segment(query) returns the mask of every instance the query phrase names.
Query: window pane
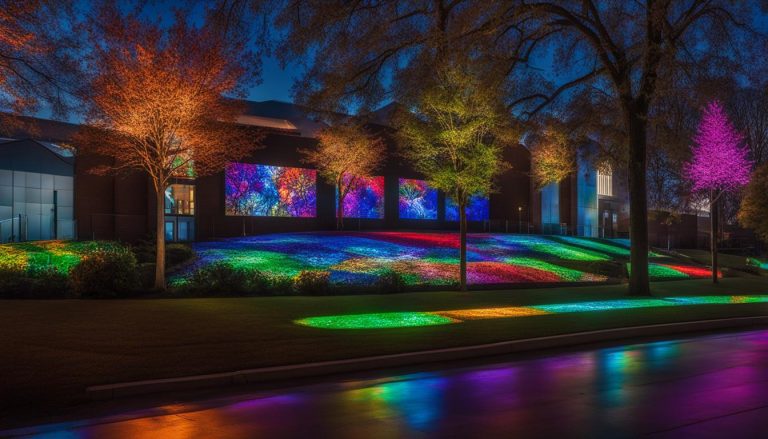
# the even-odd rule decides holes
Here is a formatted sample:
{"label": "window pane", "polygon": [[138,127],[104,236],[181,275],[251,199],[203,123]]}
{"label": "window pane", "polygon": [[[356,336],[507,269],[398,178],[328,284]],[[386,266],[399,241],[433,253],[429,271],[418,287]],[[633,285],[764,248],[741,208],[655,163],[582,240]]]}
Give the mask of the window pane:
{"label": "window pane", "polygon": [[194,215],[194,206],[195,202],[194,195],[194,185],[176,184],[172,184],[165,191],[165,214],[184,215]]}
{"label": "window pane", "polygon": [[174,222],[172,221],[166,221],[165,226],[165,240],[168,241],[173,241],[174,239]]}

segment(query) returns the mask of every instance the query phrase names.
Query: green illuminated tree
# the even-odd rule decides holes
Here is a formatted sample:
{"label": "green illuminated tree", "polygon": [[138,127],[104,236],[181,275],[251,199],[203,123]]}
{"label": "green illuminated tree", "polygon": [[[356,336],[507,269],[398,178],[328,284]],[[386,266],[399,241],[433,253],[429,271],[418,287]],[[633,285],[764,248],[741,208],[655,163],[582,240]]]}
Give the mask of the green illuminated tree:
{"label": "green illuminated tree", "polygon": [[509,166],[502,159],[503,148],[513,139],[513,132],[509,124],[510,117],[499,100],[499,91],[487,77],[481,78],[477,72],[465,66],[449,65],[440,69],[409,106],[412,111],[402,113],[398,119],[399,135],[402,153],[412,162],[415,169],[423,174],[430,185],[443,191],[455,201],[459,208],[460,236],[460,289],[466,290],[467,283],[466,238],[467,232],[466,209],[470,196],[479,194],[487,196],[493,189],[493,179]]}
{"label": "green illuminated tree", "polygon": [[531,159],[532,175],[535,186],[539,189],[549,184],[559,182],[575,171],[575,156],[572,143],[562,128],[551,124],[543,128],[540,134],[536,136],[531,143]]}

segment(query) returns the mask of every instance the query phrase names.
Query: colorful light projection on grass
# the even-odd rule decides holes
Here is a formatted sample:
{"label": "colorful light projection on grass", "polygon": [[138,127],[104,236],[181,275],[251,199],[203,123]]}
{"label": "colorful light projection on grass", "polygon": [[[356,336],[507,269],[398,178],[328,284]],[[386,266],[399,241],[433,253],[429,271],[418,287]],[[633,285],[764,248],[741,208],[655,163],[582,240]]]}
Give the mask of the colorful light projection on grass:
{"label": "colorful light projection on grass", "polygon": [[309,317],[293,321],[298,325],[324,329],[379,329],[442,325],[460,323],[470,320],[531,317],[556,314],[666,307],[681,307],[699,305],[730,305],[752,303],[768,303],[768,295],[738,296],[697,296],[662,298],[613,300],[527,306],[481,308],[422,312],[402,312],[321,316]]}
{"label": "colorful light projection on grass", "polygon": [[[345,197],[343,205],[343,213],[344,217],[349,218],[379,219],[384,218],[384,204],[385,184],[383,175],[374,177],[357,177],[355,182]],[[344,186],[346,187],[349,183],[350,176],[345,176]],[[338,192],[336,195],[336,204],[338,207]]]}
{"label": "colorful light projection on grass", "polygon": [[761,261],[757,259],[753,258],[747,258],[747,265],[750,266],[754,266],[763,270],[768,270],[768,262]]}
{"label": "colorful light projection on grass", "polygon": [[404,219],[437,220],[437,190],[429,186],[426,181],[413,179],[401,179],[399,181],[399,218]]}
{"label": "colorful light projection on grass", "polygon": [[630,250],[626,247],[610,244],[592,239],[580,238],[581,237],[559,236],[559,239],[573,245],[584,247],[604,253],[616,256],[628,257],[630,254]]}
{"label": "colorful light projection on grass", "polygon": [[36,241],[32,242],[0,244],[0,270],[19,271],[34,271],[44,269],[54,269],[61,273],[66,273],[79,263],[83,257],[89,253],[102,249],[109,249],[120,245],[111,242],[89,241],[80,242],[74,241]]}
{"label": "colorful light projection on grass", "polygon": [[[458,281],[458,235],[454,233],[383,232],[367,232],[327,233],[308,233],[276,234],[195,243],[194,247],[199,257],[197,263],[177,275],[188,278],[196,268],[213,263],[224,262],[242,270],[257,270],[269,275],[293,277],[303,270],[329,271],[332,283],[355,285],[374,285],[381,275],[389,271],[399,272],[409,286],[452,285]],[[610,256],[569,246],[545,237],[510,235],[483,234],[468,236],[468,277],[471,284],[494,284],[599,282],[608,280],[606,276],[589,273],[573,267],[573,260],[610,261]]]}
{"label": "colorful light projection on grass", "polygon": [[[487,197],[479,196],[473,196],[469,198],[469,203],[466,209],[467,221],[484,221],[489,219],[489,201]],[[450,197],[446,196],[445,203],[445,221],[459,221],[459,208],[455,201]]]}
{"label": "colorful light projection on grass", "polygon": [[[676,264],[667,264],[649,263],[649,275],[651,280],[678,279],[707,278],[711,276],[711,270],[703,267],[692,266]],[[631,273],[631,265],[628,263],[626,264],[628,273]],[[722,273],[718,271],[718,277],[722,279]]]}
{"label": "colorful light projection on grass", "polygon": [[286,167],[239,163],[229,163],[225,170],[225,215],[241,216],[316,217],[316,171],[302,168]]}

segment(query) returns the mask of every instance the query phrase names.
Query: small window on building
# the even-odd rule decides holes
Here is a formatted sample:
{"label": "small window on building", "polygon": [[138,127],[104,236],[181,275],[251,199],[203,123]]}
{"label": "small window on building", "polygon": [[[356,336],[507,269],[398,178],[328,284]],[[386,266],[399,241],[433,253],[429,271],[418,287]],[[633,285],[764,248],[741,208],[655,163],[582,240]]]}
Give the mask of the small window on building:
{"label": "small window on building", "polygon": [[597,191],[598,195],[605,196],[613,196],[612,185],[612,169],[608,166],[604,166],[603,169],[598,169],[597,174]]}
{"label": "small window on building", "polygon": [[195,203],[195,199],[194,195],[195,189],[194,185],[180,184],[172,184],[165,190],[165,213],[173,215],[194,215]]}

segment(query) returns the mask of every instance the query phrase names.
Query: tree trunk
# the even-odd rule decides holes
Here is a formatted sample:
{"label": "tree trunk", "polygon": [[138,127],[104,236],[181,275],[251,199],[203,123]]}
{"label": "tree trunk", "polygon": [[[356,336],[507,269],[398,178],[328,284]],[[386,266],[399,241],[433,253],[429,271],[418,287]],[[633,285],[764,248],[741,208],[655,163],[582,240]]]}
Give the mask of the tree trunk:
{"label": "tree trunk", "polygon": [[626,110],[629,139],[628,176],[630,204],[630,237],[631,243],[629,289],[629,294],[637,296],[651,296],[649,285],[648,258],[649,243],[648,238],[648,219],[646,177],[646,132],[647,124],[646,119],[647,111],[640,111],[636,108],[630,108]]}
{"label": "tree trunk", "polygon": [[711,236],[711,253],[712,279],[713,283],[718,283],[718,243],[719,209],[716,191],[710,191],[710,214]]}
{"label": "tree trunk", "polygon": [[156,192],[156,265],[154,288],[159,291],[163,291],[166,289],[165,278],[165,244],[164,221],[165,216],[164,211],[164,189],[157,189]]}
{"label": "tree trunk", "polygon": [[465,206],[464,204],[460,204],[459,208],[460,222],[460,291],[467,291],[467,253],[466,249],[467,239],[467,228]]}
{"label": "tree trunk", "polygon": [[337,211],[336,213],[337,219],[336,227],[338,231],[343,230],[343,200],[342,196],[341,181],[337,185],[337,198],[338,202],[336,207]]}

